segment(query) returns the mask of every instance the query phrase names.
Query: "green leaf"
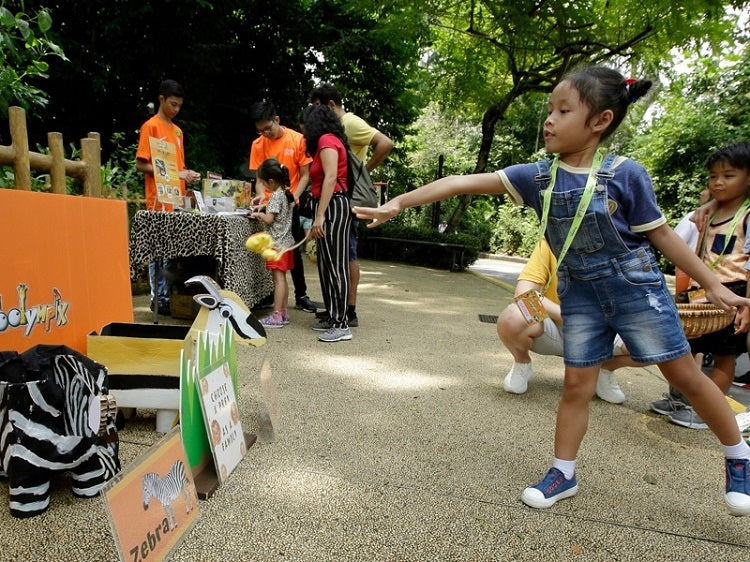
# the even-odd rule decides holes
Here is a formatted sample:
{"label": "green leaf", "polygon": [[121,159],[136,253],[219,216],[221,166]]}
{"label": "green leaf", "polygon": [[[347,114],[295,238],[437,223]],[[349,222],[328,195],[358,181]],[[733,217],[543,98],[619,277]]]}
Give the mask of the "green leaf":
{"label": "green leaf", "polygon": [[16,25],[22,37],[26,41],[28,41],[30,37],[34,37],[30,29],[29,23],[25,20],[21,19],[16,19]]}
{"label": "green leaf", "polygon": [[52,19],[48,12],[43,10],[39,12],[37,18],[39,30],[45,35],[50,29],[52,24]]}
{"label": "green leaf", "polygon": [[4,26],[8,28],[12,28],[16,26],[16,19],[13,15],[8,9],[3,6],[0,6],[0,23]]}

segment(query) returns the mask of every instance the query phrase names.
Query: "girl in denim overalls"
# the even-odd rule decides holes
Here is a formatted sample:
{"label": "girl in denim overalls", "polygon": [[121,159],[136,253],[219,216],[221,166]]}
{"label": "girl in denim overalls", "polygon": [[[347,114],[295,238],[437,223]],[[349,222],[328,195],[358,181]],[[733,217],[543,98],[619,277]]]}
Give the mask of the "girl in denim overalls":
{"label": "girl in denim overalls", "polygon": [[[372,219],[371,228],[395,216],[403,208],[417,206],[462,194],[504,194],[535,209],[546,224],[545,235],[559,260],[563,245],[569,245],[558,271],[564,334],[565,381],[557,415],[554,465],[538,483],[524,490],[520,499],[530,507],[545,508],[578,492],[574,463],[588,424],[588,403],[593,396],[600,364],[611,358],[614,335],[619,332],[635,362],[657,363],[667,380],[684,393],[721,442],[726,459],[726,501],[733,515],[750,515],[750,448],[741,438],[734,416],[721,392],[693,361],[672,297],[651,250],[650,243],[705,288],[710,301],[728,310],[742,306],[736,323],[739,330],[747,330],[750,302],[727,289],[668,226],[657,205],[651,181],[643,167],[632,161],[599,152],[599,144],[615,130],[625,116],[628,105],[647,92],[652,82],[627,80],[617,71],[603,67],[590,67],[566,76],[552,91],[544,128],[546,150],[557,155],[552,165],[516,165],[494,173],[447,177],[395,198],[377,209],[354,208],[358,218]],[[581,206],[581,219],[575,234],[568,236],[580,201],[588,190],[591,202]],[[542,190],[553,183],[547,213]]]}

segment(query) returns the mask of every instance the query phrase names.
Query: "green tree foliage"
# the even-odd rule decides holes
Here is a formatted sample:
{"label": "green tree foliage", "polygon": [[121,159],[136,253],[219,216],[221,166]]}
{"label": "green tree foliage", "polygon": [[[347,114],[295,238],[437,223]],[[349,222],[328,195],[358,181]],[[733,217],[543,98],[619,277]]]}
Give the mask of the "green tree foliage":
{"label": "green tree foliage", "polygon": [[[621,67],[642,68],[649,65],[653,68],[666,61],[665,54],[673,47],[686,46],[698,36],[704,41],[726,37],[732,24],[722,4],[712,0],[684,2],[678,5],[666,0],[644,3],[627,0],[586,0],[581,2],[524,0],[427,0],[424,5],[430,22],[438,31],[430,62],[435,92],[450,104],[481,116],[482,138],[474,172],[482,172],[487,168],[491,148],[497,125],[517,98],[529,92],[549,92],[565,73],[578,65],[611,62]],[[449,228],[456,228],[472,198],[465,196],[449,221]]]}
{"label": "green tree foliage", "polygon": [[14,104],[30,109],[45,106],[48,101],[47,95],[40,85],[40,79],[46,78],[49,66],[48,58],[56,57],[63,61],[67,60],[61,48],[47,37],[52,27],[52,19],[48,11],[42,8],[29,14],[23,11],[23,4],[2,1],[0,5],[0,112],[6,113],[9,105]]}
{"label": "green tree foliage", "polygon": [[[376,124],[396,140],[403,135],[403,127],[413,120],[416,89],[411,76],[418,61],[423,25],[408,22],[413,13],[391,1],[374,6],[360,0],[340,0],[269,2],[262,0],[162,0],[156,3],[139,0],[26,0],[27,7],[46,6],[59,24],[55,37],[70,58],[71,65],[50,64],[48,87],[51,101],[47,110],[29,125],[34,136],[41,140],[48,130],[57,130],[76,140],[91,131],[101,132],[106,155],[113,147],[110,142],[115,132],[123,132],[135,141],[137,128],[150,116],[146,105],[157,102],[157,86],[163,78],[173,78],[185,86],[185,103],[177,121],[186,133],[186,158],[192,168],[202,171],[209,169],[223,173],[227,177],[242,177],[256,132],[248,117],[251,104],[264,99],[273,101],[284,124],[296,128],[298,116],[316,79],[334,81],[344,92],[348,108]],[[383,19],[383,10],[394,15]]]}
{"label": "green tree foliage", "polygon": [[[479,125],[461,117],[459,113],[445,109],[435,101],[428,105],[415,123],[414,133],[406,137],[404,148],[409,156],[409,167],[414,176],[405,184],[400,184],[407,189],[435,180],[438,158],[443,158],[442,175],[472,173],[475,163],[476,153],[481,143],[482,133]],[[532,248],[538,222],[534,214],[500,198],[478,195],[463,215],[458,230],[473,235],[481,242],[484,251],[513,254],[526,254]],[[494,170],[529,158],[531,154],[542,155],[538,132],[546,115],[545,102],[539,94],[529,94],[517,100],[509,109],[504,120],[497,124],[489,159]],[[446,224],[459,204],[458,199],[451,199],[434,206],[423,206],[421,215],[405,214],[402,220],[407,224],[417,224],[425,227],[435,223]],[[432,215],[439,210],[441,216],[434,222]]]}
{"label": "green tree foliage", "polygon": [[750,101],[747,94],[750,89],[750,49],[745,41],[734,54],[728,48],[722,55],[698,57],[691,63],[690,72],[676,77],[656,99],[652,110],[655,115],[639,134],[632,137],[625,148],[632,157],[645,165],[653,180],[660,205],[673,227],[686,212],[695,208],[700,192],[706,185],[708,174],[704,164],[710,153],[727,143],[750,139]]}

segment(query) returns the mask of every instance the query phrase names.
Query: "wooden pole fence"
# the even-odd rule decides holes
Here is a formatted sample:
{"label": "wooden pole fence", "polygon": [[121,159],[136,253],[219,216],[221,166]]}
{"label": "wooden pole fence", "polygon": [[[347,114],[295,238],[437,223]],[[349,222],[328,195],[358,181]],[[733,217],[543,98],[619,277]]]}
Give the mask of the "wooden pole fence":
{"label": "wooden pole fence", "polygon": [[101,173],[101,149],[99,133],[90,132],[87,137],[81,140],[81,160],[72,160],[64,158],[63,141],[62,134],[58,132],[48,132],[49,155],[29,151],[28,137],[25,111],[22,107],[13,106],[8,109],[11,142],[10,146],[0,145],[0,165],[12,165],[14,172],[16,189],[31,190],[31,170],[49,173],[52,193],[66,194],[66,176],[82,180],[84,196],[102,197]]}

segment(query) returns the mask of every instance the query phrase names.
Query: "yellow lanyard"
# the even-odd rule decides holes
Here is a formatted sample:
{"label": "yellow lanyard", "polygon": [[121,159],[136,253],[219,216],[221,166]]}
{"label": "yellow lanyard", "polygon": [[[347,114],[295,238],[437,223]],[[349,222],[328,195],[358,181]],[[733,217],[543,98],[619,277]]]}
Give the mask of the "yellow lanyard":
{"label": "yellow lanyard", "polygon": [[[591,201],[596,183],[596,175],[601,166],[605,151],[597,148],[581,199],[578,205],[571,225],[559,255],[554,269],[551,273],[541,294],[546,293],[576,234]],[[550,183],[543,195],[543,207],[538,239],[539,244],[546,230],[553,189],[559,165],[559,155],[556,155],[550,168]]]}

